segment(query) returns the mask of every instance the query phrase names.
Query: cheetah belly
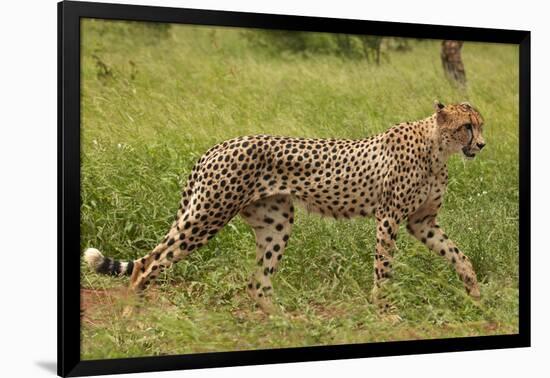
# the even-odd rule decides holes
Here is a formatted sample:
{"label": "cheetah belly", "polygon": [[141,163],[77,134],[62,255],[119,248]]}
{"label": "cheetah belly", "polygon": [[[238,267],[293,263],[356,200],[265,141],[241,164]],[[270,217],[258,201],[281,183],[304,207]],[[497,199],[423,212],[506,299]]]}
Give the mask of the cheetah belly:
{"label": "cheetah belly", "polygon": [[376,205],[371,205],[366,202],[359,203],[358,206],[352,206],[348,208],[342,207],[335,208],[329,205],[315,203],[315,202],[305,200],[294,195],[293,198],[299,206],[308,212],[318,214],[322,216],[331,217],[336,219],[358,217],[369,217],[374,215],[376,209]]}

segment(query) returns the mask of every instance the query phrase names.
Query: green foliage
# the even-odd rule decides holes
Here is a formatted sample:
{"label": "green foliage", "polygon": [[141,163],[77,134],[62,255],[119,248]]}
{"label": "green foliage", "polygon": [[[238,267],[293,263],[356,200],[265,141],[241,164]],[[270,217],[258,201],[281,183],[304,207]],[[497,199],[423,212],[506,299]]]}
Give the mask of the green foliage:
{"label": "green foliage", "polygon": [[327,54],[336,53],[339,47],[333,35],[325,33],[316,33],[276,30],[246,30],[241,33],[252,47],[258,47],[274,55],[284,52],[311,54]]}
{"label": "green foliage", "polygon": [[288,31],[280,30],[247,30],[240,33],[247,40],[250,46],[266,52],[272,57],[288,54],[297,54],[303,57],[316,57],[320,55],[330,55],[342,57],[346,59],[364,59],[368,62],[379,64],[382,54],[387,58],[387,51],[405,51],[409,48],[409,40],[398,38],[393,38],[376,36],[320,33]]}
{"label": "green foliage", "polygon": [[[118,302],[100,301],[82,324],[82,357],[86,359],[404,339],[433,338],[517,332],[518,290],[518,52],[515,47],[498,44],[466,43],[463,53],[470,85],[466,94],[446,82],[439,59],[439,42],[384,39],[383,50],[389,59],[379,66],[341,54],[337,37],[319,33],[283,37],[291,39],[276,50],[292,44],[288,54],[266,54],[266,47],[250,40],[266,40],[266,32],[173,25],[160,32],[154,24],[84,20],[82,24],[82,89],[81,250],[91,246],[120,259],[135,259],[149,252],[165,234],[177,210],[180,190],[195,161],[213,144],[236,136],[260,133],[294,136],[360,138],[381,132],[394,123],[422,118],[432,113],[433,99],[449,102],[469,101],[480,109],[486,121],[486,147],[476,160],[465,162],[458,156],[450,159],[450,183],[439,221],[444,229],[471,258],[481,281],[482,302],[476,305],[465,294],[453,269],[402,230],[397,243],[395,278],[388,290],[404,321],[395,327],[381,321],[367,300],[372,284],[372,262],[375,239],[374,221],[362,219],[335,221],[298,211],[294,230],[279,273],[274,278],[275,295],[284,315],[267,318],[257,312],[244,291],[247,276],[254,270],[254,240],[251,230],[237,217],[207,245],[161,277],[149,309],[129,319],[121,319]],[[127,278],[99,277],[81,266],[83,288],[116,288],[127,284]],[[302,40],[316,55],[296,53]],[[352,35],[353,50],[362,55],[361,39]]]}

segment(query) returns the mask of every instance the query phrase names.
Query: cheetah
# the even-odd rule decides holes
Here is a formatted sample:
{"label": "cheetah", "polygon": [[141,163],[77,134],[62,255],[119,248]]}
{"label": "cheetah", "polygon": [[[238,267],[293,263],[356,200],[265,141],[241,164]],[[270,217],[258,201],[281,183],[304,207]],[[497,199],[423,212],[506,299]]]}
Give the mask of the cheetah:
{"label": "cheetah", "polygon": [[294,204],[300,204],[308,211],[335,218],[376,217],[376,242],[374,262],[374,283],[371,295],[383,310],[393,307],[385,301],[380,290],[391,276],[393,253],[400,224],[406,222],[408,232],[453,266],[470,296],[479,300],[480,293],[475,271],[470,260],[444,232],[436,220],[448,182],[447,162],[450,156],[460,152],[468,158],[474,158],[486,144],[482,135],[483,120],[479,112],[469,103],[446,105],[436,101],[433,114],[422,120],[397,124],[380,134],[364,139],[314,139],[261,135],[240,137],[223,142],[209,149],[194,166],[184,189],[177,215],[164,239],[147,255],[134,261],[120,261],[106,257],[95,248],[85,250],[85,259],[96,272],[115,275],[130,275],[130,292],[141,293],[164,270],[204,245],[237,214],[255,230],[257,268],[247,283],[248,292],[264,312],[273,312],[273,289],[271,278],[277,269],[289,240],[294,220]]}

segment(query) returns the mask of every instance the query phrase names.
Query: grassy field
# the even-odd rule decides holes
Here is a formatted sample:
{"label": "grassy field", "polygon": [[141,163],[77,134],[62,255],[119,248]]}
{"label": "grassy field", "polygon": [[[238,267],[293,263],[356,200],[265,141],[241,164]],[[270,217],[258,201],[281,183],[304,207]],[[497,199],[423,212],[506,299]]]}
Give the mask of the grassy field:
{"label": "grassy field", "polygon": [[252,45],[239,30],[182,26],[163,28],[117,22],[87,20],[82,23],[82,119],[81,250],[92,246],[117,259],[135,259],[148,253],[166,233],[177,210],[180,190],[194,162],[213,144],[235,136],[262,133],[293,136],[359,138],[373,135],[398,122],[423,118],[431,114],[433,99],[449,102],[471,101],[484,115],[487,146],[475,160],[466,162],[459,155],[449,160],[450,183],[439,223],[472,260],[480,281],[482,299],[478,304],[467,297],[453,269],[401,229],[397,244],[394,279],[388,291],[403,320],[395,326],[382,320],[367,299],[372,287],[372,267],[375,239],[374,220],[333,221],[297,210],[295,227],[278,274],[274,278],[275,298],[282,314],[268,317],[255,308],[245,292],[246,279],[254,269],[255,246],[252,231],[237,217],[207,245],[166,273],[148,293],[147,306],[130,318],[120,316],[127,278],[100,277],[81,265],[82,308],[82,359],[96,359],[251,349],[517,333],[518,323],[518,49],[507,45],[466,43],[463,53],[469,84],[467,91],[458,90],[445,80],[439,58],[439,41],[411,41],[409,51],[387,51],[380,65],[326,54],[274,54]]}

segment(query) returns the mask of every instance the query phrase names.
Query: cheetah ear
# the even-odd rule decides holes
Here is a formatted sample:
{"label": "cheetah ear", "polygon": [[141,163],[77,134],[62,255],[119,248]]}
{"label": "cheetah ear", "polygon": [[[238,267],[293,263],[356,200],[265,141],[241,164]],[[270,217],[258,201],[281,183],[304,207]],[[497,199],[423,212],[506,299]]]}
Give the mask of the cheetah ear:
{"label": "cheetah ear", "polygon": [[473,109],[472,105],[468,102],[462,102],[461,101],[460,106],[467,111]]}
{"label": "cheetah ear", "polygon": [[437,124],[441,126],[442,125],[446,122],[448,114],[445,110],[444,112],[445,105],[440,102],[437,100],[435,101],[434,102],[434,106],[437,116],[436,115],[437,123]]}
{"label": "cheetah ear", "polygon": [[446,106],[438,100],[435,100],[434,103],[434,109],[437,111],[435,112],[439,112]]}

